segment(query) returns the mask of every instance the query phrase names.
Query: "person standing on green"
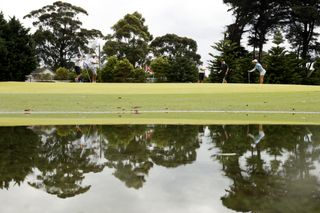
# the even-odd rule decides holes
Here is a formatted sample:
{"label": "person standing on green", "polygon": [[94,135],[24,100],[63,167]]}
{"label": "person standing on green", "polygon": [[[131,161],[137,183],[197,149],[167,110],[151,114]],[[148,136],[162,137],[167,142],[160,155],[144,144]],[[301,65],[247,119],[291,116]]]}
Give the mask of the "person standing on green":
{"label": "person standing on green", "polygon": [[221,62],[221,71],[224,75],[222,83],[227,83],[227,76],[229,71],[229,67],[223,59]]}
{"label": "person standing on green", "polygon": [[203,83],[205,75],[205,68],[204,67],[200,67],[199,69],[199,73],[197,74],[199,74],[198,79],[198,83]]}
{"label": "person standing on green", "polygon": [[92,71],[92,83],[96,83],[97,71],[97,70],[99,66],[99,62],[96,54],[93,54],[90,62]]}
{"label": "person standing on green", "polygon": [[251,62],[256,65],[255,66],[252,70],[247,71],[250,72],[252,72],[256,70],[260,73],[260,76],[259,81],[260,79],[260,84],[263,84],[264,80],[264,77],[266,73],[266,71],[258,61],[259,60],[255,59]]}
{"label": "person standing on green", "polygon": [[74,69],[76,73],[77,77],[75,79],[76,82],[80,82],[82,81],[81,76],[81,70],[82,58],[81,54],[77,54],[77,56],[75,60],[75,64]]}

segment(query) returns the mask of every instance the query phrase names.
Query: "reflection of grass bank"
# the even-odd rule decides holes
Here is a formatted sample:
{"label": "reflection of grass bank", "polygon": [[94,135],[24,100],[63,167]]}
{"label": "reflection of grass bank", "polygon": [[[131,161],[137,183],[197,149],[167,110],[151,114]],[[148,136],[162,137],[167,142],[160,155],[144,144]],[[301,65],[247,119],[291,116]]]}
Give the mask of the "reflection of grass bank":
{"label": "reflection of grass bank", "polygon": [[224,113],[153,113],[131,114],[122,114],[117,114],[62,114],[54,115],[56,114],[45,115],[41,114],[37,115],[33,114],[25,115],[22,114],[18,115],[0,115],[0,126],[33,125],[52,125],[97,124],[315,124],[320,125],[320,115],[292,114],[246,114]]}
{"label": "reflection of grass bank", "polygon": [[[40,83],[13,83],[0,83],[0,112],[22,112],[27,109],[36,112],[44,111],[51,112],[93,112],[141,110],[145,111],[152,110],[260,110],[283,111],[305,111],[320,112],[320,86],[262,85],[253,84],[249,85],[233,84],[104,84]],[[84,123],[178,123],[214,123],[218,122],[235,123],[299,123],[303,122],[310,123],[320,123],[319,115],[257,115],[251,114],[247,116],[242,114],[192,113],[181,113],[175,114],[153,113],[155,114],[125,115],[120,118],[115,115],[70,115],[66,116],[60,115],[0,115],[0,124],[8,123],[12,117],[11,123],[21,124],[28,121],[55,124]]]}

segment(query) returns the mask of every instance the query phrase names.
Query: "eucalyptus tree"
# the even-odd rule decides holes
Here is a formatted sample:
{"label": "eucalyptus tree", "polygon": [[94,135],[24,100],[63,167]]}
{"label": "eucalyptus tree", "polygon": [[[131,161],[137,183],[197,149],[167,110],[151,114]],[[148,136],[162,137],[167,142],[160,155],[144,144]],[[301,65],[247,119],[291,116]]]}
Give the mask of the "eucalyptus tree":
{"label": "eucalyptus tree", "polygon": [[54,69],[54,70],[59,67],[64,67],[68,68],[72,65],[71,60],[81,50],[85,52],[89,51],[87,45],[89,41],[102,36],[101,32],[95,29],[89,30],[82,27],[82,23],[79,18],[80,15],[88,15],[87,11],[80,7],[62,1],[58,1],[50,5],[45,6],[40,9],[32,11],[23,18],[27,18],[34,19],[33,24],[37,29],[34,34],[34,38],[36,43],[36,47],[39,58],[48,66]]}
{"label": "eucalyptus tree", "polygon": [[149,53],[149,43],[153,38],[148,29],[148,26],[145,25],[145,20],[139,12],[133,12],[135,13],[125,15],[124,18],[120,19],[116,24],[112,26],[113,34],[106,35],[106,42],[103,48],[103,50],[107,57],[115,56],[119,59],[123,59],[127,58],[131,64],[135,67],[139,66],[142,67],[145,63],[147,56]]}
{"label": "eucalyptus tree", "polygon": [[150,46],[155,57],[164,57],[168,59],[170,66],[169,71],[165,72],[167,74],[166,79],[171,82],[193,82],[197,81],[198,77],[198,71],[197,67],[203,63],[200,61],[201,57],[197,52],[197,43],[193,39],[185,37],[181,37],[177,35],[173,34],[168,34],[156,38],[152,41]]}

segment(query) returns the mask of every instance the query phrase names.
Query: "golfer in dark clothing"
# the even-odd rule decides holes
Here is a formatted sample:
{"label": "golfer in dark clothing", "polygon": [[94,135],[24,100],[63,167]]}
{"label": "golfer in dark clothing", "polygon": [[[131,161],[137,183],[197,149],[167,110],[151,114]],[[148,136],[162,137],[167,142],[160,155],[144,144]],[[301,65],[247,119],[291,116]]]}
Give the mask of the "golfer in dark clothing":
{"label": "golfer in dark clothing", "polygon": [[198,75],[199,73],[198,79],[199,77],[198,81],[199,83],[203,83],[205,75],[205,68],[201,67],[199,68],[199,72]]}
{"label": "golfer in dark clothing", "polygon": [[227,83],[227,82],[226,78],[229,70],[229,67],[223,59],[221,62],[221,71],[224,75],[222,83]]}
{"label": "golfer in dark clothing", "polygon": [[76,57],[74,69],[76,73],[77,76],[75,80],[76,82],[80,82],[82,81],[81,77],[82,79],[81,72],[81,68],[82,58],[80,54],[77,54],[77,59]]}

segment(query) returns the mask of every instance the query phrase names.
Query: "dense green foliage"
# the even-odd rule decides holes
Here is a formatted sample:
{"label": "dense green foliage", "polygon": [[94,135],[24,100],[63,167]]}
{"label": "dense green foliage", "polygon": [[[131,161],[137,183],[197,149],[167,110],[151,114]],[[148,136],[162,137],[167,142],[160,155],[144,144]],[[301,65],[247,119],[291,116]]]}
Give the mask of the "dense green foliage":
{"label": "dense green foliage", "polygon": [[169,75],[170,69],[170,64],[168,58],[164,57],[158,57],[153,60],[152,61],[150,65],[152,70],[153,70],[154,74],[154,76],[157,80],[157,82],[166,82],[167,80],[167,76]]}
{"label": "dense green foliage", "polygon": [[[151,46],[153,53],[156,57],[162,57],[162,59],[158,59],[152,64],[153,68],[156,68],[155,73],[157,77],[160,77],[159,81],[178,82],[196,82],[198,79],[198,66],[202,63],[200,60],[201,56],[197,52],[197,43],[193,39],[185,37],[181,37],[174,34],[168,34],[156,38],[151,42]],[[159,66],[163,64],[164,67]]]}
{"label": "dense green foliage", "polygon": [[21,24],[17,19],[13,17],[8,21],[5,20],[2,13],[0,13],[0,81],[25,81],[25,76],[29,74],[35,69],[37,64],[35,52],[34,42],[31,35],[29,33],[29,29],[24,28]]}
{"label": "dense green foliage", "polygon": [[280,31],[279,30],[275,32],[275,34],[273,39],[273,43],[277,46],[272,47],[269,51],[265,58],[265,65],[268,70],[268,75],[265,82],[276,84],[298,84],[302,83],[303,77],[304,77],[303,60],[297,58],[297,56],[293,53],[288,52],[285,48],[280,46],[283,44],[284,40]]}
{"label": "dense green foliage", "polygon": [[99,81],[104,82],[145,82],[146,78],[145,71],[139,68],[134,68],[132,64],[130,63],[128,59],[119,60],[116,56],[111,56],[113,57],[108,58],[106,65],[104,66],[98,74],[98,77]]}
{"label": "dense green foliage", "polygon": [[60,67],[56,70],[55,75],[55,79],[58,80],[68,80],[70,71],[67,69],[63,67]]}
{"label": "dense green foliage", "polygon": [[277,46],[278,47],[273,47],[269,52],[269,54],[265,57],[265,61],[266,69],[268,69],[268,74],[266,78],[266,82],[268,83],[279,84],[299,84],[302,82],[304,69],[300,68],[303,66],[302,60],[295,58],[297,57],[293,54],[287,53],[284,48]]}

